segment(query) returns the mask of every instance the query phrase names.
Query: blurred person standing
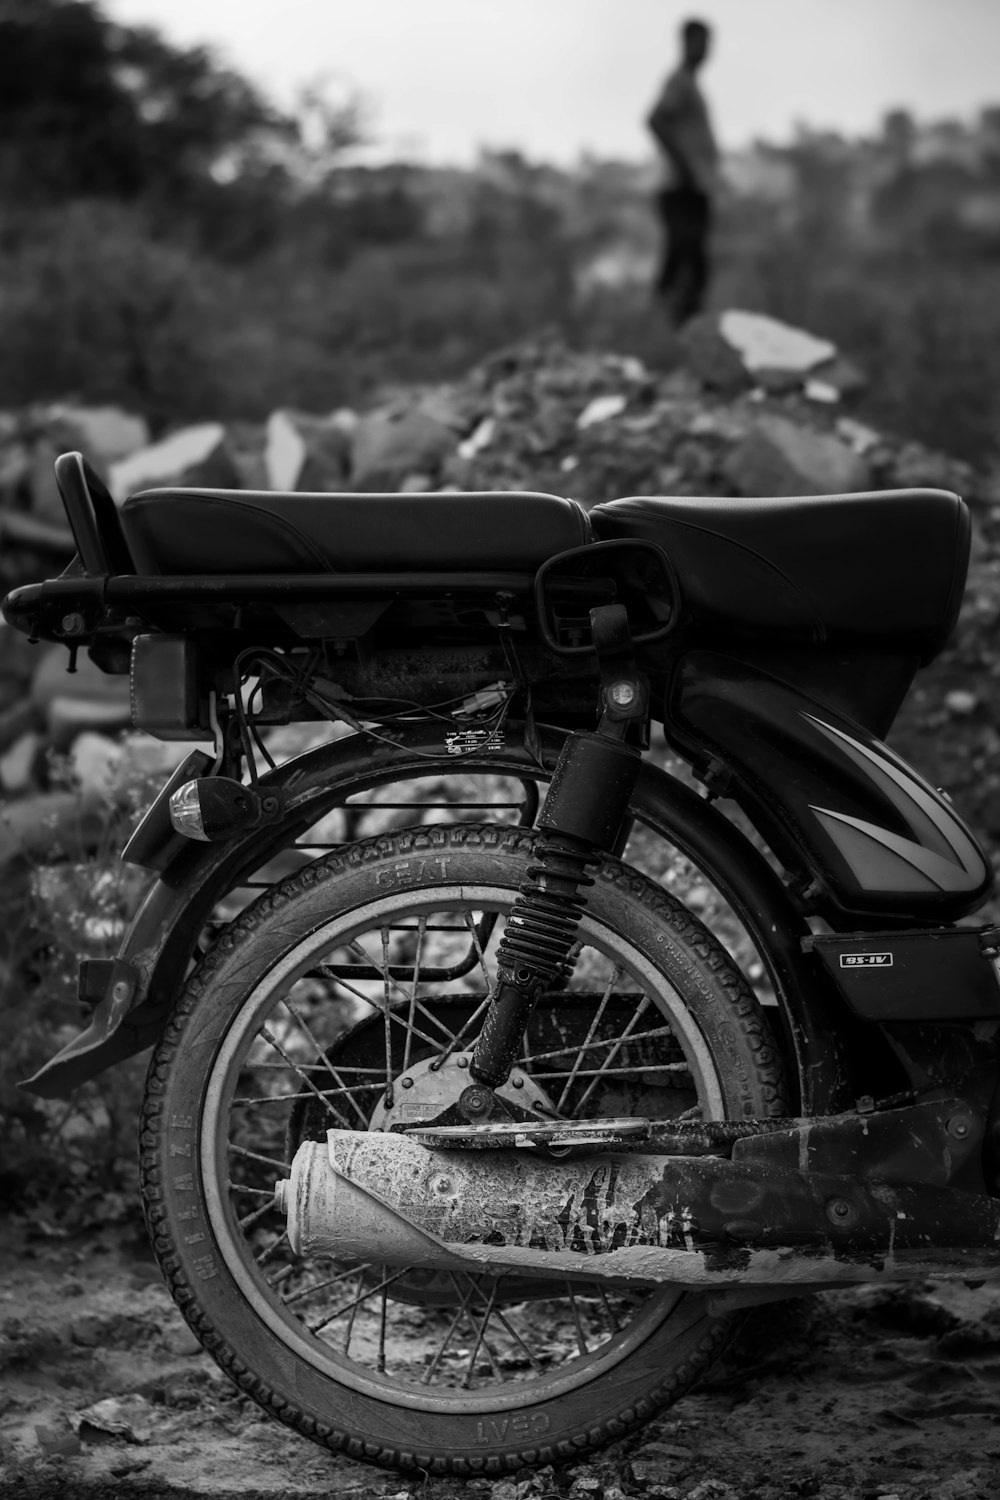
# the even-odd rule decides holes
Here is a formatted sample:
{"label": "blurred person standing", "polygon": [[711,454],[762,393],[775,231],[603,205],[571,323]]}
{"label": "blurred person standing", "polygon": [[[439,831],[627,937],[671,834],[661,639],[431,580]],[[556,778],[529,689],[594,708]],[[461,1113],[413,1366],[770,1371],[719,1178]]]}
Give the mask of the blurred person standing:
{"label": "blurred person standing", "polygon": [[681,325],[701,308],[710,272],[709,239],[718,171],[718,153],[707,104],[696,77],[709,52],[712,32],[706,23],[694,19],[686,21],[680,28],[681,62],[668,79],[646,122],[662,151],[665,179],[656,200],[666,239],[663,262],[655,284],[675,325]]}

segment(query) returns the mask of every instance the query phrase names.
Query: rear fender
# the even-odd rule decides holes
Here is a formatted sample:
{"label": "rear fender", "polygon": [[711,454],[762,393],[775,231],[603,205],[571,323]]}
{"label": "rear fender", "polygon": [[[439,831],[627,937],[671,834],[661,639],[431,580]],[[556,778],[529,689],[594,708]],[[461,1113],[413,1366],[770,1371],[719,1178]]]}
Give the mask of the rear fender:
{"label": "rear fender", "polygon": [[[279,792],[285,809],[280,822],[219,845],[190,842],[170,859],[148,892],[126,936],[89,1026],[23,1086],[44,1097],[61,1097],[110,1066],[153,1045],[160,1036],[193,957],[200,932],[216,904],[255,870],[348,796],[387,783],[462,769],[544,779],[554,766],[565,735],[557,730],[542,730],[539,764],[519,742],[457,760],[441,751],[440,728],[415,725],[394,745],[355,735],[312,749],[261,778],[260,789]],[[730,821],[692,790],[647,761],[642,765],[630,813],[694,864],[721,893],[744,925],[767,971],[779,1005],[785,1049],[798,1082],[798,1109],[825,1113],[850,1097],[846,1068],[835,1041],[849,1021],[801,941],[808,930],[771,867]]]}

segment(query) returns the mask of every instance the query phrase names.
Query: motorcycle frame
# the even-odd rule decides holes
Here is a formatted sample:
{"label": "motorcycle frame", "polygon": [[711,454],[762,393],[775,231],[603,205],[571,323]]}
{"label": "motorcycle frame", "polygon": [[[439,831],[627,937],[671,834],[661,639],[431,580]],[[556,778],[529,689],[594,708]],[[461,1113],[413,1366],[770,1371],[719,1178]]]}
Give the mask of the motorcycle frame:
{"label": "motorcycle frame", "polygon": [[[356,734],[312,749],[260,777],[259,789],[282,797],[284,814],[278,822],[215,845],[177,839],[167,825],[162,796],[147,814],[143,831],[144,860],[163,864],[132,922],[116,958],[103,971],[91,1023],[27,1083],[32,1092],[58,1098],[113,1065],[152,1046],[161,1033],[192,958],[199,934],[215,905],[255,869],[348,797],[393,782],[461,770],[545,780],[555,765],[568,732],[545,725],[539,730],[536,761],[513,725],[505,748],[456,759],[441,752],[441,726],[409,726],[393,746]],[[728,902],[757,951],[775,995],[796,1108],[805,1113],[829,1113],[846,1103],[860,1085],[847,1060],[850,1039],[858,1029],[813,955],[802,950],[809,929],[771,866],[728,818],[688,786],[646,759],[641,766],[629,815],[692,862]]]}
{"label": "motorcycle frame", "polygon": [[[677,779],[643,761],[628,813],[691,860],[731,906],[757,950],[775,995],[797,1109],[808,1114],[836,1112],[876,1077],[906,1087],[927,1086],[920,1050],[853,1012],[814,950],[807,916],[819,915],[836,931],[952,920],[978,907],[992,888],[993,872],[947,802],[854,720],[854,681],[864,666],[863,654],[807,646],[802,677],[803,646],[771,649],[773,674],[728,640],[707,640],[682,628],[674,570],[661,553],[662,586],[675,605],[668,625],[648,633],[637,655],[668,738],[715,795],[732,795],[777,857],[773,865],[732,821]],[[328,811],[363,789],[461,767],[546,781],[569,734],[568,724],[539,732],[507,720],[504,748],[457,760],[442,752],[440,725],[394,726],[392,745],[361,734],[310,751],[258,778],[261,795],[276,797],[283,811],[274,821],[217,845],[186,844],[167,830],[164,798],[157,800],[131,850],[159,872],[113,961],[84,968],[83,995],[95,1006],[90,1026],[29,1082],[35,1093],[58,1096],[153,1043],[161,1032],[212,908],[248,874]],[[18,589],[4,604],[9,621],[41,637],[83,646],[106,669],[123,670],[141,619],[156,630],[196,635],[200,618],[239,645],[247,603],[304,605],[313,621],[331,607],[351,637],[369,629],[368,603],[461,596],[501,606],[500,621],[534,599],[537,633],[521,633],[526,648],[539,638],[557,655],[543,668],[542,689],[558,679],[561,655],[573,655],[548,628],[543,578],[560,561],[633,544],[607,541],[559,555],[533,575],[496,573],[137,577],[116,509],[102,484],[77,453],[59,458],[56,470],[80,556],[62,578]],[[843,874],[845,840],[817,835],[816,805],[781,784],[790,771],[814,789],[835,780],[869,819],[925,852],[941,843],[966,850],[950,888],[939,894],[884,890],[868,879],[869,857],[853,849],[852,887]],[[869,663],[869,673],[889,672],[871,723],[890,718],[913,672],[890,648]],[[954,1008],[954,1023],[1000,1021],[1000,987],[973,1016]],[[794,747],[781,766],[770,766],[767,752],[776,735]],[[949,1024],[945,999],[914,1018]],[[178,775],[204,775],[212,763],[195,755]],[[811,677],[822,665],[827,686],[815,702],[810,695]],[[970,1042],[967,1065],[983,1061]],[[428,669],[433,670],[435,647],[427,644]]]}

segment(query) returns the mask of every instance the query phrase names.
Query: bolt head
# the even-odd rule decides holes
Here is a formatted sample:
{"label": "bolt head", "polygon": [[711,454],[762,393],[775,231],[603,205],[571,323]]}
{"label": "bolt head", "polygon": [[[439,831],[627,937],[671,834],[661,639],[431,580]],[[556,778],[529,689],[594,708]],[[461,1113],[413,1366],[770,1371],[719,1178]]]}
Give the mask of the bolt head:
{"label": "bolt head", "polygon": [[409,1077],[403,1077],[400,1081],[402,1089],[409,1089],[413,1087],[413,1079]]}
{"label": "bolt head", "polygon": [[524,1087],[524,1082],[523,1078],[515,1074],[511,1079],[512,1088],[521,1089]]}
{"label": "bolt head", "polygon": [[636,685],[632,682],[624,680],[613,683],[608,690],[611,701],[618,707],[629,707],[636,701],[637,693]]}
{"label": "bolt head", "polygon": [[459,1056],[456,1060],[457,1066],[462,1069],[467,1069],[469,1066],[469,1059],[464,1056]]}
{"label": "bolt head", "polygon": [[476,1085],[472,1085],[464,1090],[458,1101],[459,1109],[467,1119],[488,1116],[492,1113],[493,1099],[492,1092],[487,1088]]}

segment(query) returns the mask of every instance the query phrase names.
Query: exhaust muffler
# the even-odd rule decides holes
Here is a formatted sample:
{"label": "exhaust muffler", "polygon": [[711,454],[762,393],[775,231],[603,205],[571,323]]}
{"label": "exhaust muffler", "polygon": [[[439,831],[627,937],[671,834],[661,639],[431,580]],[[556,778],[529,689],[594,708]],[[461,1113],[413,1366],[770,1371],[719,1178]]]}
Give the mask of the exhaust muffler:
{"label": "exhaust muffler", "polygon": [[388,1265],[494,1274],[516,1272],[560,1280],[585,1278],[634,1285],[670,1283],[707,1290],[746,1285],[808,1289],[813,1286],[926,1278],[1000,1279],[1000,1202],[956,1190],[779,1169],[717,1157],[685,1157],[623,1152],[552,1160],[521,1150],[433,1151],[402,1134],[331,1130],[326,1143],[306,1141],[295,1154],[290,1177],[277,1185],[276,1204],[287,1215],[289,1243],[297,1253]]}

